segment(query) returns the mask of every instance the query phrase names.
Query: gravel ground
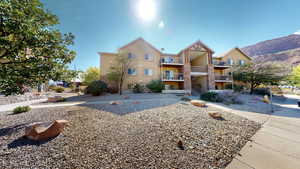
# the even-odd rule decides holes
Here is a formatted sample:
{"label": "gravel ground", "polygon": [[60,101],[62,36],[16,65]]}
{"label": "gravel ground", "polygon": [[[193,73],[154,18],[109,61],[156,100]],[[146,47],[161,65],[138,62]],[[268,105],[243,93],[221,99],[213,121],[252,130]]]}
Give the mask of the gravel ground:
{"label": "gravel ground", "polygon": [[[227,112],[222,112],[225,120],[215,120],[209,117],[207,111],[219,111],[211,107],[205,108],[196,107],[186,103],[179,102],[172,104],[159,105],[158,101],[151,101],[151,103],[139,103],[142,104],[151,104],[156,105],[137,110],[131,110],[132,113],[128,113],[131,106],[126,105],[131,103],[126,103],[118,105],[96,105],[65,107],[46,109],[36,109],[29,112],[17,115],[8,115],[9,112],[0,114],[0,168],[185,168],[189,169],[196,168],[225,168],[227,165],[243,146],[260,127],[259,124]],[[23,129],[21,125],[15,129],[8,129],[8,127],[22,124],[26,124],[37,121],[49,121],[62,118],[66,119],[70,121],[70,125],[63,134],[52,140],[42,143],[33,143],[22,139],[18,139],[23,133]],[[182,141],[184,150],[181,150],[177,145],[178,141]],[[111,113],[119,111],[121,113]]]}

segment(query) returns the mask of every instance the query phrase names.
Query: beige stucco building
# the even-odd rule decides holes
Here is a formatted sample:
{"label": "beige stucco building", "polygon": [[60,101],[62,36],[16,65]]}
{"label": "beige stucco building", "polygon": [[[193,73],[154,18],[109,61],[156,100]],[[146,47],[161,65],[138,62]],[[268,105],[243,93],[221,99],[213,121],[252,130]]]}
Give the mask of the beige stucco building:
{"label": "beige stucco building", "polygon": [[[150,81],[160,79],[165,83],[167,89],[163,92],[178,93],[191,93],[192,91],[201,92],[205,92],[209,90],[214,90],[216,86],[218,87],[221,82],[217,79],[215,79],[215,73],[219,79],[219,75],[225,75],[225,70],[216,64],[214,66],[212,55],[215,52],[200,41],[198,41],[183,49],[177,53],[170,54],[159,50],[142,38],[139,38],[118,49],[116,53],[99,52],[100,58],[101,77],[104,77],[110,71],[110,67],[114,64],[118,53],[127,55],[132,61],[131,66],[128,70],[126,78],[123,87],[126,90],[130,84],[137,83],[147,84]],[[226,60],[228,56],[232,56],[238,60],[244,56],[234,50],[227,55],[220,57],[216,57],[214,62]],[[226,69],[231,66],[226,65]]]}
{"label": "beige stucco building", "polygon": [[240,49],[236,47],[224,53],[213,57],[214,70],[215,78],[215,87],[217,90],[221,90],[224,89],[226,84],[231,84],[233,83],[232,74],[232,66],[237,65],[242,65],[251,62],[252,58],[250,57],[241,50]]}

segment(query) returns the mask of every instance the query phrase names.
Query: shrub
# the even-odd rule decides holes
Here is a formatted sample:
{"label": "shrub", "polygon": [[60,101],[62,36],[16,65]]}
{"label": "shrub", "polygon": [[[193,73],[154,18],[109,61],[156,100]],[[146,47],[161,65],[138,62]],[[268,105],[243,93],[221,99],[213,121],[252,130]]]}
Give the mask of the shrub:
{"label": "shrub", "polygon": [[118,91],[118,87],[108,87],[107,91],[112,94],[118,93],[119,89]]}
{"label": "shrub", "polygon": [[159,80],[153,80],[149,82],[149,83],[145,86],[153,92],[157,93],[162,92],[163,89],[164,91],[165,86],[163,82]]}
{"label": "shrub", "polygon": [[254,94],[261,95],[266,95],[270,96],[270,92],[268,88],[255,88],[253,91]]}
{"label": "shrub", "polygon": [[200,98],[203,100],[207,101],[216,102],[222,102],[223,100],[220,96],[219,98],[219,94],[214,92],[208,92],[201,94]]}
{"label": "shrub", "polygon": [[19,106],[20,107],[16,107],[14,110],[13,108],[13,114],[17,114],[30,111],[32,109],[28,106]]}
{"label": "shrub", "polygon": [[96,80],[96,81],[91,82],[86,89],[86,93],[88,94],[92,94],[94,96],[98,96],[106,92],[108,87],[107,88],[107,84],[104,82],[100,80]]}
{"label": "shrub", "polygon": [[[234,91],[236,92],[240,92],[244,90],[245,88],[245,86],[241,85],[234,84],[233,87],[234,87]],[[225,89],[232,89],[232,84],[226,84],[225,87]]]}
{"label": "shrub", "polygon": [[51,85],[47,88],[49,88],[49,90],[55,90],[56,86],[55,85]]}
{"label": "shrub", "polygon": [[137,83],[136,83],[132,85],[132,91],[135,93],[143,93],[144,91],[144,85]]}
{"label": "shrub", "polygon": [[223,103],[228,105],[233,104],[243,104],[243,102],[238,98],[238,94],[230,92],[223,92],[225,93],[221,93],[217,95],[224,101],[222,101]]}
{"label": "shrub", "polygon": [[54,92],[61,93],[66,89],[62,88],[64,87],[58,86],[54,89],[56,91]]}

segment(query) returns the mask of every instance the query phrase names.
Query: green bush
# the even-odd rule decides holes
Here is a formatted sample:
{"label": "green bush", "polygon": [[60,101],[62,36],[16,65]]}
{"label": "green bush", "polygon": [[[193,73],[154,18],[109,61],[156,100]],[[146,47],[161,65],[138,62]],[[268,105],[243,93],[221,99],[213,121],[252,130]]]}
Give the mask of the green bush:
{"label": "green bush", "polygon": [[261,95],[266,95],[270,96],[270,92],[268,88],[255,88],[253,91],[254,94]]}
{"label": "green bush", "polygon": [[98,96],[106,92],[108,88],[106,83],[100,80],[96,80],[96,81],[91,82],[86,89],[86,93],[88,94],[92,94],[94,96]]}
{"label": "green bush", "polygon": [[135,93],[143,93],[144,91],[144,85],[137,83],[136,83],[132,85],[132,91]]}
{"label": "green bush", "polygon": [[28,106],[19,106],[20,107],[16,107],[14,110],[13,108],[13,114],[17,114],[30,111],[32,109]]}
{"label": "green bush", "polygon": [[163,82],[160,80],[153,80],[149,82],[146,86],[147,88],[151,90],[151,91],[155,93],[159,93],[163,91],[161,90],[164,90],[165,86]]}
{"label": "green bush", "polygon": [[[234,91],[236,92],[240,92],[244,90],[245,88],[245,86],[241,85],[234,84],[233,87],[234,87]],[[226,84],[225,87],[225,89],[232,89],[232,84]]]}
{"label": "green bush", "polygon": [[220,97],[219,97],[218,93],[212,92],[208,92],[201,94],[200,98],[203,100],[207,101],[216,102],[221,102],[224,100]]}
{"label": "green bush", "polygon": [[64,87],[59,86],[55,87],[55,90],[54,88],[55,92],[60,93],[64,92],[65,88],[64,90]]}

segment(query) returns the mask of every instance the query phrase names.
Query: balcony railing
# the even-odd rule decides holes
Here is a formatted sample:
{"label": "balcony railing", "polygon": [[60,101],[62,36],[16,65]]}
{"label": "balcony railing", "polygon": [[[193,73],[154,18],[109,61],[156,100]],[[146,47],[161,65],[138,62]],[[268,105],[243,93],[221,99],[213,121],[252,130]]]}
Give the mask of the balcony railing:
{"label": "balcony railing", "polygon": [[162,75],[162,80],[165,81],[184,81],[184,78],[183,73],[175,73],[171,74],[167,73],[164,72]]}
{"label": "balcony railing", "polygon": [[174,65],[178,64],[182,65],[183,63],[183,61],[181,57],[175,57],[167,56],[162,58],[161,59],[161,64],[165,64]]}
{"label": "balcony railing", "polygon": [[232,81],[232,79],[233,81],[232,76],[224,75],[215,75],[215,80],[218,81]]}
{"label": "balcony railing", "polygon": [[232,66],[226,62],[222,61],[218,61],[214,60],[213,63],[214,66],[227,67]]}
{"label": "balcony railing", "polygon": [[208,70],[207,66],[192,66],[191,68],[191,72],[208,72]]}

